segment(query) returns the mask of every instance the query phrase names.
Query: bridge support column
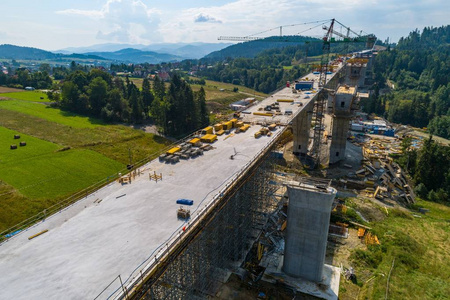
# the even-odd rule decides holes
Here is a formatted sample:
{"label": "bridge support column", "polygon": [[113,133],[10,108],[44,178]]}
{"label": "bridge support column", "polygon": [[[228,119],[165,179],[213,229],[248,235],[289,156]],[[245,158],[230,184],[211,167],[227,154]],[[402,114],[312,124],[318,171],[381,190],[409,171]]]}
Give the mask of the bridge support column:
{"label": "bridge support column", "polygon": [[310,136],[311,123],[312,115],[312,108],[310,112],[305,108],[293,121],[293,137],[294,135],[293,152],[294,154],[302,156],[306,156],[308,152],[308,148]]}
{"label": "bridge support column", "polygon": [[322,281],[327,242],[328,230],[333,201],[337,191],[332,187],[317,188],[313,185],[294,183],[287,184],[289,199],[287,224],[287,233],[285,241],[285,246],[283,270],[286,274],[295,277],[300,277],[311,281],[318,282]]}
{"label": "bridge support column", "polygon": [[349,129],[349,123],[352,116],[338,116],[334,115],[333,118],[332,134],[332,138],[330,147],[330,151],[329,164],[333,164],[345,159],[345,153],[346,149],[347,137]]}

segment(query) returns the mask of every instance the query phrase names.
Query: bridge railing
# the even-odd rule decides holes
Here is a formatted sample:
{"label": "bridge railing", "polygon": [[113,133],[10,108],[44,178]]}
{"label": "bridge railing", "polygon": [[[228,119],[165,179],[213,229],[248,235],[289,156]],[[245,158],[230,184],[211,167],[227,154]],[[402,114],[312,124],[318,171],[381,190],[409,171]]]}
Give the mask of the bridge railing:
{"label": "bridge railing", "polygon": [[184,138],[172,143],[161,150],[155,152],[143,159],[134,163],[134,166],[132,170],[125,168],[90,186],[63,199],[40,212],[21,222],[8,228],[0,233],[0,244],[4,243],[14,236],[15,236],[29,229],[43,221],[51,217],[57,213],[65,210],[72,206],[82,199],[86,198],[91,194],[98,191],[108,186],[116,180],[119,176],[119,174],[125,175],[130,172],[148,163],[175,146],[181,143],[189,140],[198,134],[198,129]]}
{"label": "bridge railing", "polygon": [[[129,276],[124,282],[121,282],[119,287],[105,299],[126,299],[129,292],[134,290],[145,281],[145,279],[156,267],[160,261],[170,254],[171,249],[179,243],[182,239],[186,237],[192,227],[212,209],[216,206],[226,192],[247,173],[247,171],[252,165],[256,163],[258,159],[266,153],[267,149],[270,149],[280,136],[287,128],[284,127],[275,134],[270,143],[263,148],[246,164],[236,173],[225,180],[226,183],[219,192],[217,192],[209,202],[188,222],[179,226],[171,236],[151,253]],[[321,89],[320,87],[310,100],[311,102],[320,93]],[[301,110],[299,110],[289,119],[292,120],[299,115]],[[209,194],[201,201],[200,205],[208,198]],[[100,293],[95,299],[99,298],[101,295]],[[200,206],[193,212],[195,213],[200,207]],[[182,230],[183,226],[187,229]],[[331,80],[333,76],[328,79]],[[280,90],[284,88],[283,86]]]}

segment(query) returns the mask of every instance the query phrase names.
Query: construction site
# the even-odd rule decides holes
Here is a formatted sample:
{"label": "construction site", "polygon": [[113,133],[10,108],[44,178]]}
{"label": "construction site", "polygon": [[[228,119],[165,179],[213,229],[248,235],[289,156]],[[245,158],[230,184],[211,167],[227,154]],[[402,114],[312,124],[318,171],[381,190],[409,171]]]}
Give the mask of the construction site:
{"label": "construction site", "polygon": [[[257,297],[264,299],[268,290],[276,299],[290,299],[299,295],[305,299],[338,299],[341,274],[350,280],[353,270],[334,264],[328,242],[349,238],[349,223],[333,221],[332,212],[339,213],[347,209],[344,198],[359,195],[379,201],[396,201],[413,204],[415,196],[408,178],[388,154],[399,150],[398,138],[353,133],[351,126],[360,98],[365,96],[371,61],[376,53],[368,42],[368,50],[340,57],[332,61],[325,54],[322,65],[300,79],[287,83],[285,87],[263,100],[249,102],[225,122],[212,125],[172,145],[156,159],[125,174],[117,174],[117,179],[81,200],[36,224],[13,235],[0,245],[1,295],[7,299],[215,299]],[[377,236],[371,234],[370,227],[354,222],[359,241],[365,244],[380,244]],[[305,175],[298,171],[298,165],[312,171]],[[332,25],[328,30],[328,39],[333,32]]]}

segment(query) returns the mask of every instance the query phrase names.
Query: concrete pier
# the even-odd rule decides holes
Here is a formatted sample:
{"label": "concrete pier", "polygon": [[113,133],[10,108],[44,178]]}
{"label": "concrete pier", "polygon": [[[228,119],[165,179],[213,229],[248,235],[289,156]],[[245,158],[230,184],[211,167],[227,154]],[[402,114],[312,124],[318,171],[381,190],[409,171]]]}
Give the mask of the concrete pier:
{"label": "concrete pier", "polygon": [[315,282],[321,282],[323,278],[323,270],[324,266],[327,242],[328,230],[333,201],[336,195],[336,190],[328,186],[322,186],[312,183],[306,183],[290,182],[285,185],[287,185],[289,197],[287,232],[285,243],[284,263],[282,270],[288,275],[294,277],[300,277]]}
{"label": "concrete pier", "polygon": [[294,119],[292,124],[294,140],[293,149],[294,154],[302,156],[306,156],[308,152],[308,148],[310,136],[311,123],[312,117],[312,108],[309,110],[305,109]]}
{"label": "concrete pier", "polygon": [[351,115],[351,108],[356,97],[356,93],[357,87],[350,87],[346,85],[341,85],[337,90],[333,98],[333,115],[332,138],[330,148],[330,154],[329,163],[333,164],[345,159],[345,154],[347,137]]}

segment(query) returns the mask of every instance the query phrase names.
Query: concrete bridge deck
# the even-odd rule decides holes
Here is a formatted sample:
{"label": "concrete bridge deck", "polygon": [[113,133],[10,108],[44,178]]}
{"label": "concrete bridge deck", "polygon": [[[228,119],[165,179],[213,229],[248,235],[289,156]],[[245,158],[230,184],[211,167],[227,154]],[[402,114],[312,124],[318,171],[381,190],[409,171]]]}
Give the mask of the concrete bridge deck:
{"label": "concrete bridge deck", "polygon": [[[183,234],[183,226],[195,226],[195,218],[208,204],[220,198],[220,194],[254,161],[275,141],[286,127],[279,127],[271,137],[263,136],[255,140],[254,135],[262,126],[254,125],[246,132],[220,136],[213,145],[215,149],[205,152],[203,156],[173,164],[162,163],[157,160],[152,161],[140,169],[146,169],[145,174],[138,177],[129,184],[113,182],[69,207],[0,244],[0,299],[93,299],[113,280],[113,284],[101,295],[100,299],[105,299],[120,287],[117,275],[127,285],[139,276],[139,271],[152,261],[159,250],[163,249],[175,236]],[[293,94],[289,88],[284,88],[251,108],[250,112],[258,111],[258,107],[263,107],[272,103],[277,99],[294,99],[294,103],[281,103],[280,107],[284,115],[271,117],[256,116],[249,114],[244,117],[246,121],[256,121],[266,118],[268,123],[275,121],[287,124],[314,100],[315,93],[308,94],[304,93]],[[190,208],[192,213],[190,224],[177,219],[176,212],[179,206],[175,201],[180,198],[194,199],[194,205]],[[163,179],[157,182],[149,180],[149,173],[162,173]],[[29,237],[44,230],[49,231],[29,241]],[[285,108],[292,109],[293,115],[284,114]],[[312,73],[304,77],[317,78]],[[230,159],[236,149],[237,155]]]}

